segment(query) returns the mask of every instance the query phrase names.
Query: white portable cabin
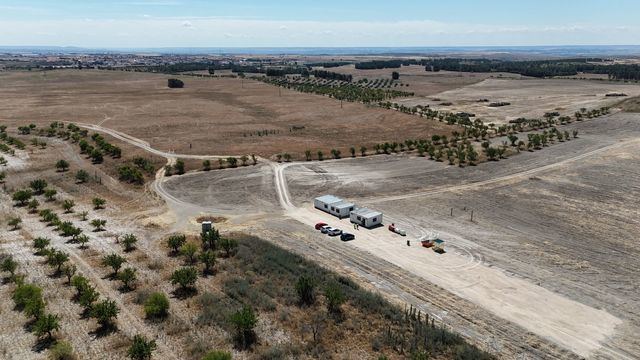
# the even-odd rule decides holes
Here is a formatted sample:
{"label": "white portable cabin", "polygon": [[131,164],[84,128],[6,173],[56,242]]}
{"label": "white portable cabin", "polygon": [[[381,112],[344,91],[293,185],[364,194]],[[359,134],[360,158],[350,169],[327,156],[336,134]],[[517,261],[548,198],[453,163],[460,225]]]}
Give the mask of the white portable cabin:
{"label": "white portable cabin", "polygon": [[355,210],[350,213],[350,221],[366,228],[371,228],[382,225],[383,218],[383,214],[380,212],[372,210],[365,208],[360,208]]}
{"label": "white portable cabin", "polygon": [[326,212],[335,216],[339,218],[344,218],[349,216],[350,212],[355,209],[355,205],[332,195],[326,195],[314,199],[314,207],[318,209]]}

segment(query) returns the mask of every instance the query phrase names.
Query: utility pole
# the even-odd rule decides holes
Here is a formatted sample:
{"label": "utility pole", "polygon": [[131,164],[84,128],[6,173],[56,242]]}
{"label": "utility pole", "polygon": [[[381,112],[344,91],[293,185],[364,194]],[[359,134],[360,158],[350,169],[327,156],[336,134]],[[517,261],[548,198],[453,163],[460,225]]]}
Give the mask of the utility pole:
{"label": "utility pole", "polygon": [[450,216],[453,217],[453,208],[451,208],[450,212]]}
{"label": "utility pole", "polygon": [[471,222],[473,222],[473,210],[471,210]]}

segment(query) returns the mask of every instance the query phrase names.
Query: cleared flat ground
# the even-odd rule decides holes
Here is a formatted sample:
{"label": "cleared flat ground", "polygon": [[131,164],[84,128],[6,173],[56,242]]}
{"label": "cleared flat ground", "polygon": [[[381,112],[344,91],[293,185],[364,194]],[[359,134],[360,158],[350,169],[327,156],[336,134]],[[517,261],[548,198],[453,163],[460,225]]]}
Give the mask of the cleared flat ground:
{"label": "cleared flat ground", "polygon": [[486,73],[472,73],[441,71],[442,72],[429,72],[425,71],[425,67],[417,65],[404,66],[397,69],[379,69],[363,70],[355,69],[355,65],[346,65],[339,67],[325,69],[328,71],[353,75],[353,81],[364,79],[372,80],[381,78],[384,79],[392,79],[392,72],[398,72],[400,75],[398,82],[404,85],[408,84],[408,87],[405,86],[393,88],[409,92],[413,92],[418,96],[432,96],[442,92],[457,89],[480,82],[491,77],[497,77],[520,78],[521,76],[516,74]]}
{"label": "cleared flat ground", "polygon": [[[565,128],[580,130],[580,138],[554,145],[537,152],[526,152],[498,163],[487,163],[463,169],[410,156],[376,156],[363,159],[292,165],[286,170],[290,193],[299,210],[289,216],[309,226],[320,219],[349,230],[346,220],[340,222],[308,208],[311,197],[333,192],[357,203],[384,211],[388,223],[393,221],[408,230],[413,246],[406,247],[404,238],[396,237],[383,228],[370,232],[361,230],[356,240],[345,245],[339,242],[327,244],[326,238],[312,238],[322,250],[309,248],[309,256],[321,256],[334,248],[346,254],[353,249],[367,257],[383,259],[429,284],[435,284],[482,309],[458,305],[462,317],[485,319],[483,312],[488,312],[537,336],[586,357],[616,359],[633,359],[640,351],[637,335],[640,331],[640,303],[637,298],[640,247],[636,242],[640,236],[637,207],[640,197],[639,185],[640,115],[620,113],[609,117],[571,124]],[[438,231],[447,242],[449,253],[440,256],[417,246],[415,240],[430,229]],[[187,194],[208,184],[212,175],[202,175],[200,186],[193,178],[186,188],[172,183],[172,195],[194,199]],[[214,202],[216,207],[236,205],[235,196],[222,194],[199,202],[203,207]],[[482,339],[495,349],[507,352],[505,339]],[[285,233],[284,225],[266,224],[267,228],[279,227]],[[305,231],[294,226],[295,237]],[[384,290],[386,285],[377,281],[373,284]],[[455,315],[442,315],[455,323]],[[273,172],[265,171],[263,177],[273,177]],[[511,329],[509,325],[499,324],[500,329]],[[469,221],[473,209],[475,222]],[[427,308],[445,306],[436,303]]]}
{"label": "cleared flat ground", "polygon": [[[279,88],[256,81],[227,78],[208,78],[182,77],[186,84],[185,89],[168,89],[166,85],[168,76],[156,74],[85,70],[42,72],[0,73],[0,109],[4,122],[44,122],[63,120],[99,124],[148,141],[155,148],[185,153],[230,155],[255,154],[269,156],[278,153],[288,152],[297,157],[304,157],[304,150],[322,150],[327,157],[332,147],[347,153],[350,146],[366,146],[371,150],[373,144],[388,141],[403,141],[409,138],[426,138],[435,133],[450,134],[453,128],[443,124],[396,112],[354,103],[345,103],[342,108],[337,100],[283,89],[279,97]],[[266,130],[277,133],[258,137],[257,132]],[[290,131],[295,126],[301,130]]]}
{"label": "cleared flat ground", "polygon": [[[475,114],[479,118],[486,122],[503,123],[520,117],[535,118],[541,118],[546,112],[557,111],[563,114],[573,114],[581,108],[589,109],[613,105],[622,100],[617,97],[605,97],[610,93],[624,93],[631,97],[640,95],[640,86],[636,84],[627,84],[615,82],[565,79],[535,79],[531,78],[511,79],[489,78],[481,82],[460,88],[442,92],[437,94],[437,102],[431,98],[417,97],[396,101],[407,106],[428,105],[434,109],[452,111],[464,111]],[[508,102],[512,105],[500,107],[488,107],[490,102]],[[442,102],[451,102],[451,106],[442,106]],[[481,99],[487,99],[489,102],[477,102]]]}

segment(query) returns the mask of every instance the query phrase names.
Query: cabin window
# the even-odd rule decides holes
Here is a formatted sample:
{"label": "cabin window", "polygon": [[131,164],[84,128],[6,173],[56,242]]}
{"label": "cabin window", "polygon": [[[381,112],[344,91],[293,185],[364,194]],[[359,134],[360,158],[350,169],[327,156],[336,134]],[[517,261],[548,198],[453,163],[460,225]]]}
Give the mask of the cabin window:
{"label": "cabin window", "polygon": [[349,207],[349,211],[353,211],[354,209],[352,206],[350,209]]}
{"label": "cabin window", "polygon": [[325,203],[324,205],[324,208],[327,209],[328,209],[328,207]]}
{"label": "cabin window", "polygon": [[360,221],[362,220],[360,216],[357,216],[357,220]]}
{"label": "cabin window", "polygon": [[331,211],[335,211],[335,208],[333,207],[331,207]]}
{"label": "cabin window", "polygon": [[373,218],[372,220],[374,223],[377,222],[377,218]]}

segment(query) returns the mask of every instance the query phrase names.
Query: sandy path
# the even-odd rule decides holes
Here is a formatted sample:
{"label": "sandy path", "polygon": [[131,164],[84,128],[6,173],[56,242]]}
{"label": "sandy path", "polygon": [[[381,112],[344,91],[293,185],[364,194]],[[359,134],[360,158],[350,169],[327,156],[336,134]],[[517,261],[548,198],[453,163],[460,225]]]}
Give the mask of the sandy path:
{"label": "sandy path", "polygon": [[[602,310],[594,309],[518,278],[508,276],[502,271],[471,261],[468,255],[452,251],[442,256],[418,246],[408,247],[401,244],[405,241],[382,227],[374,230],[357,231],[357,239],[349,244],[420,276],[435,284],[477,304],[505,319],[511,321],[536,334],[557,343],[581,356],[588,356],[600,348],[602,343],[615,332],[615,328],[623,321]],[[296,208],[290,199],[284,170],[292,164],[275,165],[274,173],[279,202],[285,210],[286,215],[311,227],[321,220],[337,228],[348,229],[351,225],[347,219],[341,220],[312,208]],[[550,165],[478,183],[434,190],[435,192],[452,191],[525,177],[535,173],[547,170],[615,148],[640,141],[636,140],[615,144]],[[623,354],[613,353],[614,357],[621,359],[628,358]],[[417,195],[407,194],[392,199],[401,199]],[[427,231],[411,226],[421,235]]]}
{"label": "sandy path", "polygon": [[388,202],[432,195],[447,192],[451,192],[482,188],[495,184],[521,180],[529,177],[535,174],[559,168],[571,163],[615,149],[634,145],[640,143],[640,138],[637,138],[612,144],[598,149],[583,153],[577,156],[547,165],[499,177],[476,182],[468,184],[464,184],[455,186],[446,186],[415,193],[406,194],[366,199],[366,202],[371,204]]}

